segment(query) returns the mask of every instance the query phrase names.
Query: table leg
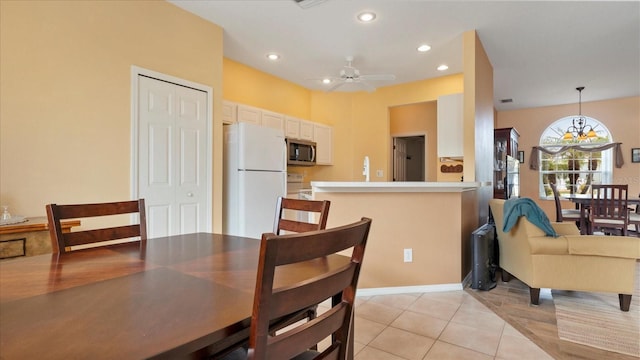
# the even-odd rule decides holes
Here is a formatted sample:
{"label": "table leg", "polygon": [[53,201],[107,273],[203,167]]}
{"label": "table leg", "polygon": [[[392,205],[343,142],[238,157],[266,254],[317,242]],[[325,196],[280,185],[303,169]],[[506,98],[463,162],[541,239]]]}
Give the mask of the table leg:
{"label": "table leg", "polygon": [[586,212],[585,205],[581,204],[580,205],[580,231],[581,235],[585,235],[589,232],[587,231]]}

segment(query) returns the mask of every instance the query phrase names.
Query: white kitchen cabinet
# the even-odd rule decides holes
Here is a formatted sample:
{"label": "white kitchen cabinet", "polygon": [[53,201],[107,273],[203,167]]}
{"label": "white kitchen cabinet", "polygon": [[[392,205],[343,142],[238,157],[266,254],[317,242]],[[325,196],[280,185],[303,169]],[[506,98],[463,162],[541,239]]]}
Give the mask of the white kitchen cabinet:
{"label": "white kitchen cabinet", "polygon": [[302,120],[300,120],[299,125],[299,138],[305,140],[314,141],[314,123],[308,121]]}
{"label": "white kitchen cabinet", "polygon": [[262,110],[258,108],[241,104],[237,104],[237,122],[245,122],[252,123],[258,125],[262,125]]}
{"label": "white kitchen cabinet", "polygon": [[228,124],[235,123],[237,120],[237,110],[238,104],[236,103],[224,100],[223,103],[223,112],[222,116],[223,122],[224,124]]}
{"label": "white kitchen cabinet", "polygon": [[437,141],[438,157],[463,157],[464,153],[463,148],[463,133],[464,129],[463,124],[463,93],[441,96],[437,100]]}
{"label": "white kitchen cabinet", "polygon": [[284,115],[270,111],[262,110],[261,115],[261,125],[266,127],[270,127],[282,130],[285,128],[284,123]]}
{"label": "white kitchen cabinet", "polygon": [[288,116],[285,116],[285,136],[288,138],[292,138],[296,139],[300,138],[300,124],[301,120],[297,118]]}
{"label": "white kitchen cabinet", "polygon": [[316,149],[316,165],[332,165],[332,127],[320,124],[315,123],[313,124],[314,140],[317,146]]}

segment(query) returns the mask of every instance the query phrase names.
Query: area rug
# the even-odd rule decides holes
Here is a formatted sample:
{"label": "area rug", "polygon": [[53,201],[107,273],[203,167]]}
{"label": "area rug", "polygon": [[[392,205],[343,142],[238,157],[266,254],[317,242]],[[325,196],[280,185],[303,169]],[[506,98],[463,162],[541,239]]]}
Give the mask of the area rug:
{"label": "area rug", "polygon": [[638,263],[636,271],[636,284],[629,312],[622,312],[619,308],[618,294],[565,291],[552,290],[552,294],[556,311],[558,335],[561,339],[614,352],[640,357],[640,263]]}

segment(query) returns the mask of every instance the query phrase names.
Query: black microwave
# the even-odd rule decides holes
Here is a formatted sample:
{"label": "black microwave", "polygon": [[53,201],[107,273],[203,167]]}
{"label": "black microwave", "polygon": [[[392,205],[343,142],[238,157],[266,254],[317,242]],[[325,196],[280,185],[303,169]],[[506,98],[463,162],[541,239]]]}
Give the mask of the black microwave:
{"label": "black microwave", "polygon": [[316,161],[316,143],[309,141],[296,139],[292,139],[286,138],[287,148],[287,165],[307,166],[311,166],[315,165]]}

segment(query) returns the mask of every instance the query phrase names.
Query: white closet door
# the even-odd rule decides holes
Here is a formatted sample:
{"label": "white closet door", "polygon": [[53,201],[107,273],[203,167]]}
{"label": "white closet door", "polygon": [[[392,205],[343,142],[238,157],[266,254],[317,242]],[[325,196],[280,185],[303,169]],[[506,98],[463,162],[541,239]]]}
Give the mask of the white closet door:
{"label": "white closet door", "polygon": [[147,207],[147,224],[149,237],[157,237],[202,231],[206,230],[206,93],[201,91],[142,76],[139,76],[138,110],[139,108],[139,196],[145,199]]}

